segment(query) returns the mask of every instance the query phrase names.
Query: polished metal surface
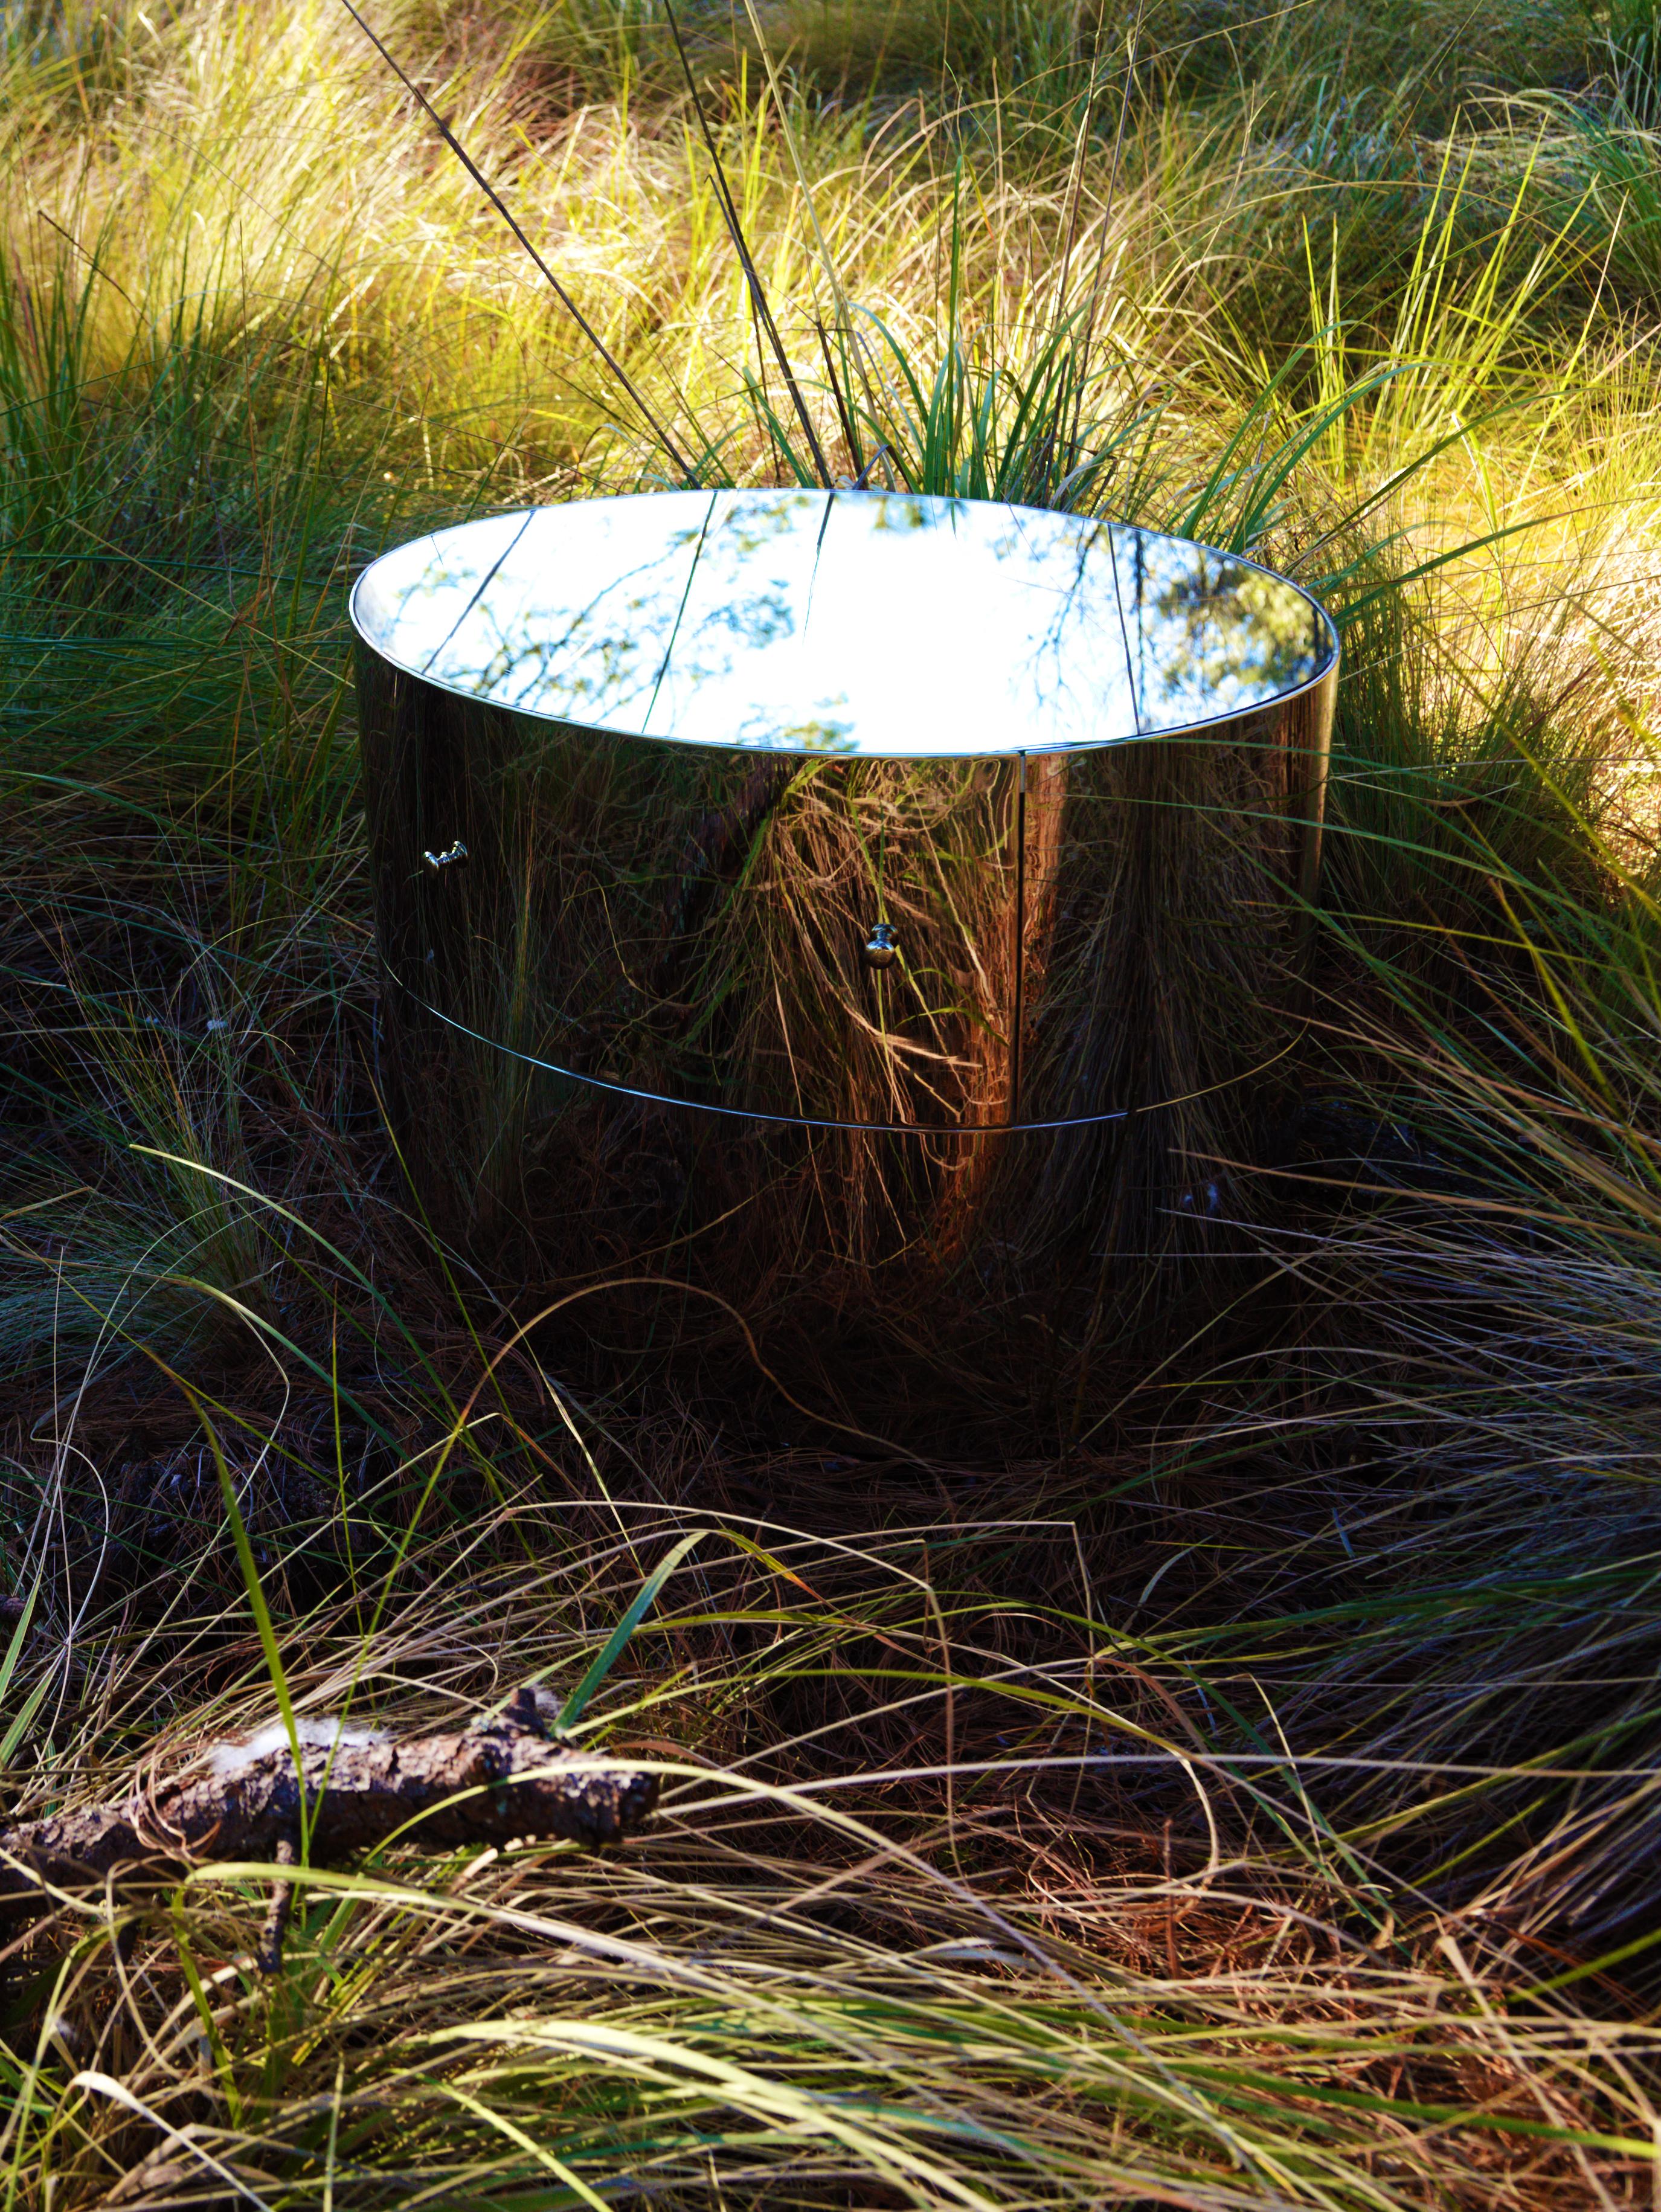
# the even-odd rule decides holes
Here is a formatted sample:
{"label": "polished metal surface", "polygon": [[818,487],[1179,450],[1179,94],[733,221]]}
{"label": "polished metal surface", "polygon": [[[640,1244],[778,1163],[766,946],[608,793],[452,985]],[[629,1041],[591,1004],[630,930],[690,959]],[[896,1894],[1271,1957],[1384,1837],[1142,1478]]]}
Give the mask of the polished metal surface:
{"label": "polished metal surface", "polygon": [[874,925],[863,949],[865,965],[874,969],[884,969],[892,967],[901,956],[897,936],[893,926],[885,921],[879,921]]}
{"label": "polished metal surface", "polygon": [[1127,526],[1002,504],[894,494],[785,490],[649,495],[492,516],[411,543],[374,562],[354,590],[351,617],[363,641],[392,667],[459,696],[590,730],[698,746],[888,759],[1062,752],[1196,728],[1281,701],[1320,678],[1337,656],[1333,627],[1317,605],[1292,584],[1240,558]]}
{"label": "polished metal surface", "polygon": [[1297,587],[1248,562],[1142,531],[1049,512],[897,494],[667,493],[492,517],[399,548],[368,568],[354,592],[360,722],[375,881],[387,1085],[412,1170],[438,1212],[593,1254],[705,1247],[768,1282],[896,1258],[1018,1286],[1032,1280],[1033,1251],[1096,1256],[1214,1234],[1193,1163],[1246,1147],[1255,1100],[1287,1047],[1300,913],[1314,893],[1338,646],[1326,614]]}

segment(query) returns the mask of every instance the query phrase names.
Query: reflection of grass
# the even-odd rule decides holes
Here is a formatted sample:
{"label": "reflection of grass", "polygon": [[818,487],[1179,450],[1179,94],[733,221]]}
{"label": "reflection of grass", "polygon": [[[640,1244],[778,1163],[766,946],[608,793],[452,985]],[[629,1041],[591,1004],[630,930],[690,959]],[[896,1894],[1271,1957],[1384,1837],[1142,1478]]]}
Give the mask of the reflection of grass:
{"label": "reflection of grass", "polygon": [[[286,1679],[303,1711],[349,1697],[391,1720],[467,1713],[528,1674],[569,1690],[683,1533],[715,1526],[666,1587],[584,1717],[585,1736],[678,1766],[663,1831],[614,1863],[532,1849],[467,1867],[399,1850],[358,1877],[317,1875],[283,1979],[246,1965],[263,1908],[252,1879],[204,1875],[159,1902],[119,1958],[95,1897],[21,1961],[0,2044],[0,2148],[20,2204],[205,2201],[1494,2206],[1643,2202],[1654,2172],[1654,161],[1628,10],[1150,7],[1110,205],[1126,23],[1110,9],[1089,117],[1090,10],[760,8],[850,324],[831,299],[776,117],[728,40],[693,26],[735,193],[836,466],[883,441],[910,482],[1020,489],[1254,549],[1328,588],[1348,612],[1325,923],[1313,1030],[1269,1127],[1183,1138],[1177,1249],[1255,1224],[1184,1334],[1138,1297],[1153,1278],[1122,1256],[1076,1311],[1017,1317],[962,1374],[923,1357],[937,1315],[864,1308],[843,1284],[836,1354],[767,1345],[777,1388],[692,1295],[569,1305],[504,1349],[570,1286],[497,1275],[427,1235],[386,1139],[341,604],[374,545],[456,514],[569,489],[655,482],[569,331],[338,20],[319,6],[13,10],[5,21],[0,400],[9,1016],[2,1341],[5,1576],[39,1591],[0,1662],[20,1811],[93,1794],[153,1751],[269,1717],[198,1394],[225,1455]],[[720,472],[779,467],[764,386],[654,14],[574,0],[544,20],[407,9],[387,20],[653,402],[703,426]],[[1265,1023],[1261,957],[1189,956],[1225,821],[1147,801],[1097,856],[1123,874],[1123,926],[1051,954],[1147,996],[1098,1032],[1189,1077]],[[944,793],[989,841],[996,794],[805,771],[747,865],[773,872],[767,927],[892,890],[894,848]],[[574,1168],[514,1147],[544,1103],[500,1062],[482,1116],[509,1227],[581,1203],[614,1224],[670,1216],[700,1164],[648,1115]],[[763,1049],[745,1006],[697,1010],[684,1048]],[[959,1009],[945,959],[917,963],[918,1033]],[[818,350],[865,334],[846,427]],[[684,1324],[666,1385],[624,1323]]]}

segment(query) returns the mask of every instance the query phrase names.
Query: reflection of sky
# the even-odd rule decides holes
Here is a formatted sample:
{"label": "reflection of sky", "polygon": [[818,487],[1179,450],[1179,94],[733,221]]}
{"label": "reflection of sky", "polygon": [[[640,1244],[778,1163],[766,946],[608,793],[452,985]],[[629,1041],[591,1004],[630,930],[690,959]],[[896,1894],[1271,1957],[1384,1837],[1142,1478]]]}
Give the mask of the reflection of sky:
{"label": "reflection of sky", "polygon": [[396,549],[366,571],[352,598],[356,628],[386,659],[446,687],[524,712],[600,728],[707,744],[901,757],[1058,750],[1171,731],[1262,703],[1313,678],[1334,649],[1326,620],[1296,587],[1232,557],[1141,531],[1040,510],[897,494],[759,491],[651,495],[520,512],[467,524]]}

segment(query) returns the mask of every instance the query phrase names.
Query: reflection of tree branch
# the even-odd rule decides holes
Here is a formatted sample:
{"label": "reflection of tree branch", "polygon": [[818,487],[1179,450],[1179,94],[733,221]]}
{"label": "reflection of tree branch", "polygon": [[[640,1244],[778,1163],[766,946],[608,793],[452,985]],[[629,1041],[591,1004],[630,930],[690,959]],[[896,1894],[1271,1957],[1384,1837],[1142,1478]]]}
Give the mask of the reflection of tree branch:
{"label": "reflection of tree branch", "polygon": [[751,769],[734,800],[726,807],[709,809],[699,817],[688,837],[678,875],[665,901],[662,945],[653,971],[654,988],[667,992],[684,951],[689,936],[705,911],[717,884],[735,878],[759,833],[783,795],[796,769],[794,756],[771,756],[758,761]]}

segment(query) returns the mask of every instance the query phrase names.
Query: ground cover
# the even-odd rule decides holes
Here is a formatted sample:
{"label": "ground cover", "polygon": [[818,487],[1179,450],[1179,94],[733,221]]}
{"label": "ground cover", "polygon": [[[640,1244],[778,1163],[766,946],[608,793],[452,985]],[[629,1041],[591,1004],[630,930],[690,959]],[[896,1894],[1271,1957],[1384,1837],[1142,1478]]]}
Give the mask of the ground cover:
{"label": "ground cover", "polygon": [[[0,1752],[8,1820],[94,1802],[291,1707],[429,1730],[479,1715],[532,1678],[560,1696],[577,1742],[661,1770],[664,1811],[645,1841],[599,1859],[550,1842],[302,1869],[280,1975],[255,1970],[270,1869],[210,1867],[163,1893],[77,1897],[7,1962],[0,2132],[9,2204],[1445,2205],[1645,2204],[1657,2189],[1658,1341],[1657,408],[1650,362],[1661,273],[1658,22],[1651,6],[1311,7],[792,4],[684,11],[687,55],[757,265],[832,470],[852,474],[880,443],[906,482],[1090,506],[1254,550],[1329,597],[1347,650],[1313,1014],[1278,1146],[1247,1166],[1259,1248],[1249,1287],[1198,1332],[1108,1366],[1066,1425],[888,1455],[814,1425],[730,1347],[730,1395],[618,1385],[521,1326],[562,1292],[433,1239],[386,1135],[343,603],[356,568],[398,536],[483,507],[668,481],[663,447],[346,12],[318,1],[65,5],[0,13],[0,692],[5,1107],[0,1231]],[[764,482],[808,465],[800,425],[759,338],[666,21],[641,0],[471,11],[402,0],[372,21],[493,181],[650,408],[709,477]],[[868,347],[867,418],[837,409],[815,322]]]}

